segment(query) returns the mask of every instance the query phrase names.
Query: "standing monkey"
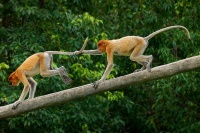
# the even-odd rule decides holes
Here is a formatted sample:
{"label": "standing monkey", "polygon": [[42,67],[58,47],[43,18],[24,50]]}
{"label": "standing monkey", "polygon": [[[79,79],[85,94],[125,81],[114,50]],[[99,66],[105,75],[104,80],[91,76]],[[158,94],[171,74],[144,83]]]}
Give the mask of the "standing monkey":
{"label": "standing monkey", "polygon": [[[18,86],[20,82],[22,82],[24,86],[23,90],[20,97],[13,105],[12,109],[16,109],[19,104],[24,100],[28,92],[29,92],[29,99],[34,98],[35,93],[36,89],[37,83],[32,77],[40,73],[41,76],[44,77],[49,77],[53,76],[60,75],[60,76],[65,84],[69,84],[72,80],[69,78],[64,66],[59,67],[61,68],[53,69],[52,65],[53,59],[52,55],[55,54],[70,55],[74,55],[74,52],[70,52],[50,51],[45,51],[47,52],[33,54],[24,61],[13,73],[12,72],[8,78],[8,79],[12,84],[12,86]],[[89,39],[86,39],[80,51],[81,52],[85,47],[88,40]]]}
{"label": "standing monkey", "polygon": [[177,28],[182,28],[186,33],[189,39],[190,39],[190,34],[188,30],[184,26],[180,26],[178,25],[176,26],[170,26],[156,31],[147,36],[148,37],[131,36],[121,37],[123,38],[112,40],[101,40],[97,43],[98,49],[96,50],[83,50],[82,52],[78,51],[74,53],[80,54],[79,53],[87,54],[102,53],[106,52],[107,54],[107,61],[108,63],[105,71],[101,79],[94,83],[94,88],[97,88],[99,84],[100,83],[105,80],[108,75],[110,72],[113,66],[113,55],[116,54],[126,56],[130,56],[130,60],[133,61],[135,61],[143,66],[141,69],[135,71],[140,71],[146,69],[150,72],[150,68],[152,63],[153,57],[152,55],[143,55],[144,52],[148,45],[148,40],[155,36],[156,35],[167,30]]}

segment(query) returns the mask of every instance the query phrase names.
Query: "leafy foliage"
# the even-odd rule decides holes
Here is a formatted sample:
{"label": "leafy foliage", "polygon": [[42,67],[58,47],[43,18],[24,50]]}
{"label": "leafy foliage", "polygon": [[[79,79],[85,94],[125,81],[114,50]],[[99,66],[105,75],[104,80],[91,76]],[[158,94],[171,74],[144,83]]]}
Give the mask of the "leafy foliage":
{"label": "leafy foliage", "polygon": [[[189,29],[191,36],[191,40],[188,40],[185,32],[179,29],[171,30],[158,35],[153,38],[149,41],[149,46],[144,53],[154,55],[153,67],[200,54],[200,43],[199,18],[200,2],[196,0],[167,0],[161,2],[157,0],[138,0],[134,1],[124,0],[114,0],[110,1],[104,0],[60,0],[56,1],[44,0],[32,1],[34,0],[20,0],[16,1],[8,0],[2,0],[0,3],[0,23],[1,21],[0,34],[1,38],[0,43],[0,106],[9,104],[17,100],[22,90],[22,85],[12,88],[7,81],[8,75],[13,71],[29,56],[34,53],[50,50],[75,51],[81,47],[85,38],[89,37],[87,49],[96,49],[96,43],[101,39],[114,39],[129,35],[145,36],[163,27],[174,25],[183,25]],[[0,120],[0,132],[85,132],[83,133],[98,132],[183,132],[194,133],[200,131],[200,92],[199,88],[200,84],[200,74],[198,69],[193,71],[181,74],[165,79],[150,82],[135,86],[131,86],[119,91],[107,92],[68,103],[69,104],[42,109],[9,119]],[[92,56],[88,55],[80,56],[72,56],[54,55],[54,67],[58,67],[62,65],[66,66],[68,72],[73,81],[70,85],[66,86],[59,77],[43,78],[36,76],[35,79],[39,84],[36,92],[36,96],[40,96],[77,86],[93,82],[100,78],[105,69],[106,63],[106,55],[100,56]],[[115,57],[115,66],[108,78],[112,78],[131,73],[141,65],[131,62],[127,57]]]}

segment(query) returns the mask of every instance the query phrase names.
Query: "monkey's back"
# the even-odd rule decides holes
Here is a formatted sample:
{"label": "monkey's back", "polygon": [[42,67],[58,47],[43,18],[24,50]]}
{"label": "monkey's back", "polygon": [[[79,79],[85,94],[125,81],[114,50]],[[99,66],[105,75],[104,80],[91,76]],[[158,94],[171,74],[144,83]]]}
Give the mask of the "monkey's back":
{"label": "monkey's back", "polygon": [[125,56],[129,56],[132,52],[135,47],[140,43],[143,43],[144,39],[142,37],[136,36],[125,36],[127,37],[123,37],[119,39],[113,40],[110,41],[111,45],[114,45],[115,49],[115,53],[116,52],[121,55]]}
{"label": "monkey's back", "polygon": [[18,70],[23,70],[26,75],[29,76],[33,76],[39,73],[39,68],[40,70],[39,63],[40,59],[43,54],[44,53],[38,53],[34,54],[27,58],[17,69]]}

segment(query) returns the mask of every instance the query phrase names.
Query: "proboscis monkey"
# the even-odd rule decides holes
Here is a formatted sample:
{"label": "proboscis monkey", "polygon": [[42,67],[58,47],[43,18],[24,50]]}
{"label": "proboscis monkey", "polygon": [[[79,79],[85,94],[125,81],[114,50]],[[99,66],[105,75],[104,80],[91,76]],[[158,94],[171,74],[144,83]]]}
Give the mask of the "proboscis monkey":
{"label": "proboscis monkey", "polygon": [[[74,52],[69,52],[51,51],[47,51],[45,52],[37,53],[32,55],[25,60],[13,73],[12,72],[8,78],[8,79],[12,84],[12,86],[18,86],[20,82],[22,82],[24,86],[23,90],[19,99],[15,102],[14,103],[12,109],[16,109],[19,104],[24,100],[28,92],[29,92],[29,99],[34,98],[35,93],[36,89],[37,83],[32,77],[40,73],[41,76],[44,77],[49,77],[53,76],[60,75],[60,76],[65,84],[69,84],[72,80],[69,78],[64,66],[59,67],[61,68],[53,69],[52,65],[53,59],[52,55],[55,54],[70,55],[74,55]],[[80,51],[81,52],[85,47],[88,40],[89,39],[86,39],[84,44]]]}
{"label": "proboscis monkey", "polygon": [[111,40],[101,40],[97,43],[98,49],[96,50],[83,50],[82,52],[78,51],[78,54],[82,53],[84,54],[88,54],[92,53],[92,54],[101,52],[102,53],[106,52],[107,54],[107,59],[108,63],[105,71],[101,79],[94,83],[94,88],[97,88],[99,84],[100,83],[105,80],[107,76],[110,72],[113,66],[113,55],[116,54],[126,56],[130,56],[130,60],[133,61],[135,61],[144,66],[140,69],[135,71],[140,71],[146,69],[150,72],[151,62],[152,64],[153,56],[151,55],[143,55],[144,52],[148,45],[148,40],[155,36],[156,35],[167,30],[177,28],[182,28],[186,33],[189,39],[190,39],[190,34],[188,30],[184,26],[180,26],[178,25],[176,26],[170,26],[156,31],[146,37],[133,36],[129,36],[123,37],[119,39]]}

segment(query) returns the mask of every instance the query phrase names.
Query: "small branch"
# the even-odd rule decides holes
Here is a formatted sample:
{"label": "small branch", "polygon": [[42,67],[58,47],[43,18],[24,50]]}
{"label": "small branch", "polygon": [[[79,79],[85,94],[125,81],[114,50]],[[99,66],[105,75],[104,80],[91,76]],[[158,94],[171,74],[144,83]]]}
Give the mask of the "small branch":
{"label": "small branch", "polygon": [[46,107],[53,106],[61,104],[65,104],[70,101],[82,98],[107,91],[121,89],[126,86],[139,84],[154,80],[165,78],[174,75],[184,72],[190,71],[192,70],[199,69],[200,67],[200,56],[196,56],[189,58],[175,62],[168,64],[156,67],[151,69],[151,72],[146,71],[146,70],[129,74],[127,75],[108,80],[100,84],[98,88],[96,89],[93,88],[93,84],[89,84],[69,89],[54,93],[37,97],[35,98],[26,100],[20,104],[16,110],[12,110],[12,104],[0,107],[0,119],[5,118],[6,118],[18,115],[28,112]]}

